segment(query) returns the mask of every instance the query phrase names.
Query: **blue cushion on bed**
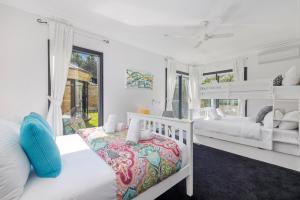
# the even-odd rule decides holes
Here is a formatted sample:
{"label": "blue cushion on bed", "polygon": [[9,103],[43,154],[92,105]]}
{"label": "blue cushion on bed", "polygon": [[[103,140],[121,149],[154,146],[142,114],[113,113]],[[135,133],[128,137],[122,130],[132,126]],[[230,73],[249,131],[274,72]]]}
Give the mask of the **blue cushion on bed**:
{"label": "blue cushion on bed", "polygon": [[40,177],[56,177],[60,174],[61,170],[61,159],[59,150],[54,140],[51,135],[50,131],[38,118],[31,115],[29,115],[24,118],[21,126],[20,135],[20,143],[31,163],[36,173]]}
{"label": "blue cushion on bed", "polygon": [[53,133],[52,129],[48,123],[40,114],[33,112],[32,113],[31,111],[30,116],[35,118],[39,120],[42,124],[46,126],[46,127],[50,132],[53,138],[55,138],[55,134]]}

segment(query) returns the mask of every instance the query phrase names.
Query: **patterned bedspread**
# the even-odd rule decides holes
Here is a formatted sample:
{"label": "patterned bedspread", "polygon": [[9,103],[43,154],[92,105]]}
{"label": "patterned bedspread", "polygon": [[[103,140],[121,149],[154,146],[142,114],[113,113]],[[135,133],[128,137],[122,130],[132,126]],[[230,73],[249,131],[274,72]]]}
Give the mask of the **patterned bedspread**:
{"label": "patterned bedspread", "polygon": [[100,128],[79,129],[78,133],[86,142],[106,163],[112,167],[116,174],[117,188],[117,200],[121,199],[126,200],[131,199],[181,169],[181,150],[175,141],[162,136],[155,135],[152,139],[146,140],[142,140],[137,144],[129,144],[125,142],[127,131],[110,134],[107,134]]}

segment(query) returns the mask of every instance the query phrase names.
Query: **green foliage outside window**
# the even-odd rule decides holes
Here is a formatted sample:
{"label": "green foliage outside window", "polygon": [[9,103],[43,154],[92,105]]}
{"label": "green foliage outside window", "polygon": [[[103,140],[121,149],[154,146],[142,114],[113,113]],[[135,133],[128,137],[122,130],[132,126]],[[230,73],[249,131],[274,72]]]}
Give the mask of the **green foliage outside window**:
{"label": "green foliage outside window", "polygon": [[85,70],[91,72],[93,78],[97,78],[97,63],[96,59],[94,55],[88,55],[74,51],[73,52],[71,58],[71,63],[74,64],[80,68]]}

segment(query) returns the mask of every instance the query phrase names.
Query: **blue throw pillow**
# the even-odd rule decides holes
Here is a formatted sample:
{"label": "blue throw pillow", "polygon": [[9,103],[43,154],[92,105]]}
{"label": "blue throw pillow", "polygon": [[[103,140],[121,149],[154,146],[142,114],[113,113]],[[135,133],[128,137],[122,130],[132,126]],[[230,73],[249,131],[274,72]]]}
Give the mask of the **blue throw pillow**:
{"label": "blue throw pillow", "polygon": [[29,116],[33,117],[37,119],[44,125],[45,125],[50,132],[52,137],[55,138],[55,134],[54,134],[52,129],[48,123],[40,114],[33,112],[31,112]]}
{"label": "blue throw pillow", "polygon": [[29,115],[24,118],[21,126],[20,135],[20,143],[31,163],[36,173],[40,177],[56,177],[60,174],[62,166],[61,165],[61,159],[59,150],[47,127],[38,119],[30,115]]}

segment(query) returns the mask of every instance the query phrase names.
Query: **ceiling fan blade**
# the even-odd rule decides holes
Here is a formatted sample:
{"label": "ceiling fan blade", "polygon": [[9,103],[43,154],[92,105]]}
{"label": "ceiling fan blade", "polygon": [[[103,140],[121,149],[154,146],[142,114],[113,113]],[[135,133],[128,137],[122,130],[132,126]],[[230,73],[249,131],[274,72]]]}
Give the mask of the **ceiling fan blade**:
{"label": "ceiling fan blade", "polygon": [[212,39],[225,38],[234,37],[234,33],[225,33],[223,34],[214,34],[207,36],[210,38],[208,39]]}
{"label": "ceiling fan blade", "polygon": [[202,41],[198,41],[196,45],[193,47],[196,48],[200,47],[200,46],[202,43]]}

